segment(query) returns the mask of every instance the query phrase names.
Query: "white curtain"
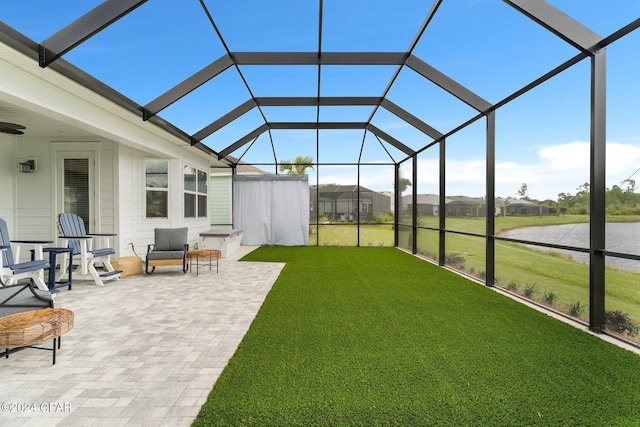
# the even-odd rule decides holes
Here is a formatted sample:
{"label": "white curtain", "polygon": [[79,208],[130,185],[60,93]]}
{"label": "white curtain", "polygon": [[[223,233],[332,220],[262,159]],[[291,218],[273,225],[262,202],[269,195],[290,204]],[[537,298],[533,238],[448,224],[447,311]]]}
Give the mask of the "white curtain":
{"label": "white curtain", "polygon": [[309,188],[307,175],[257,175],[253,176],[235,175],[233,179],[233,220],[234,228],[243,230],[242,245],[270,245],[293,246],[308,244],[309,221]]}

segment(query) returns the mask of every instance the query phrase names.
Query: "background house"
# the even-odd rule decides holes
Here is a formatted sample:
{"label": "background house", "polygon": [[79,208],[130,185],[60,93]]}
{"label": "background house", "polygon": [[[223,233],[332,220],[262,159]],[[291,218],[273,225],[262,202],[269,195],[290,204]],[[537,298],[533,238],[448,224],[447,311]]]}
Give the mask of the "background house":
{"label": "background house", "polygon": [[[417,206],[418,216],[438,216],[439,212],[439,205],[440,201],[438,195],[430,194],[417,194]],[[402,204],[406,212],[412,212],[413,208],[413,199],[412,195],[405,195],[402,199]],[[447,201],[450,199],[446,199]]]}
{"label": "background house", "polygon": [[355,221],[358,217],[358,209],[360,213],[360,221],[371,221],[375,220],[376,216],[389,211],[391,200],[390,196],[359,186],[354,185],[324,184],[310,186],[310,221],[315,222],[319,216],[324,216],[333,221]]}
{"label": "background house", "polygon": [[551,215],[556,213],[556,209],[545,205],[540,204],[530,200],[516,199],[506,199],[505,205],[506,215],[509,216],[536,216]]}

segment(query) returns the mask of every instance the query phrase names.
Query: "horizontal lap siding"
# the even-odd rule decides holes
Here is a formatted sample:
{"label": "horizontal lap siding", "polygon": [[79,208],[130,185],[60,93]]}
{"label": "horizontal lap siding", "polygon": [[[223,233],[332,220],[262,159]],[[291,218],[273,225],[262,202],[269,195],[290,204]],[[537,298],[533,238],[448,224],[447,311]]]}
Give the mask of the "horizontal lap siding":
{"label": "horizontal lap siding", "polygon": [[229,224],[232,222],[231,215],[231,177],[227,176],[212,176],[210,180],[209,196],[210,214],[210,222],[212,228],[226,228],[219,224]]}
{"label": "horizontal lap siding", "polygon": [[[17,162],[21,162],[31,158],[36,158],[36,171],[32,173],[15,173],[16,187],[15,231],[11,239],[40,240],[55,240],[56,235],[54,227],[55,221],[55,195],[51,192],[55,188],[52,184],[53,169],[56,163],[52,161],[50,143],[47,141],[30,141],[26,143],[21,143],[16,154]],[[28,251],[20,255],[23,261]]]}
{"label": "horizontal lap siding", "polygon": [[10,233],[12,234],[14,225],[14,197],[13,192],[14,182],[14,176],[17,165],[14,159],[14,154],[13,150],[14,144],[14,137],[2,134],[0,134],[0,217],[6,221]]}

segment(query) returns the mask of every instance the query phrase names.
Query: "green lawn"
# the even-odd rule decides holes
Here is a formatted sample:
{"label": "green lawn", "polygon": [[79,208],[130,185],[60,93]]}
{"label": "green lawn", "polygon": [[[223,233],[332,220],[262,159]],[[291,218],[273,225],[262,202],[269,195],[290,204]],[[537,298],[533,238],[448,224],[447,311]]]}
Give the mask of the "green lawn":
{"label": "green lawn", "polygon": [[[543,301],[546,295],[554,293],[552,307],[568,313],[570,306],[579,302],[584,308],[580,317],[588,320],[589,282],[589,267],[553,252],[546,252],[514,243],[497,241],[495,269],[497,285],[523,294],[526,287],[533,287],[532,300]],[[640,323],[640,271],[625,271],[607,267],[606,310],[620,310]],[[456,255],[464,260],[463,270],[481,278],[485,268],[485,239],[448,232],[446,236],[446,253]],[[589,216],[563,215],[564,216],[496,217],[496,231],[520,227],[588,222]],[[355,246],[357,242],[357,227],[353,225],[322,225],[320,229],[320,246]],[[361,225],[361,246],[393,246],[393,229],[391,225]],[[438,252],[438,231],[420,229],[418,233],[418,252],[435,259]],[[484,218],[447,218],[447,229],[483,234],[485,225]],[[438,227],[437,218],[421,218],[422,226]],[[640,221],[639,217],[619,216],[606,219],[627,222]],[[401,229],[400,244],[408,249],[408,229]],[[315,239],[310,243],[315,246]]]}
{"label": "green lawn", "polygon": [[640,417],[640,357],[529,308],[487,288],[393,248],[298,247],[263,247],[247,256],[245,260],[287,262],[241,344],[211,392],[194,425],[279,426],[329,425],[468,426],[636,426]]}

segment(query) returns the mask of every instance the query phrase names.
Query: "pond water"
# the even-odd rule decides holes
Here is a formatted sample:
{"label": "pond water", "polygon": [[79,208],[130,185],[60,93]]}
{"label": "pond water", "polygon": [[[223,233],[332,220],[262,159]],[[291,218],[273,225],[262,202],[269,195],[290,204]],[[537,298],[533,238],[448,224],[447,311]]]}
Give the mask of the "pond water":
{"label": "pond water", "polygon": [[[524,240],[585,248],[589,248],[589,224],[570,224],[519,228],[502,232],[499,236]],[[640,223],[606,223],[606,250],[616,252],[631,254],[640,254]],[[606,257],[606,263],[615,267],[640,271],[640,262],[631,260],[610,257]],[[569,254],[576,261],[588,263],[589,255],[585,253],[567,251],[530,245],[538,249],[546,251],[550,250]]]}

